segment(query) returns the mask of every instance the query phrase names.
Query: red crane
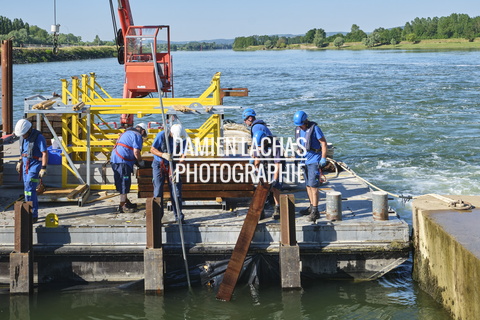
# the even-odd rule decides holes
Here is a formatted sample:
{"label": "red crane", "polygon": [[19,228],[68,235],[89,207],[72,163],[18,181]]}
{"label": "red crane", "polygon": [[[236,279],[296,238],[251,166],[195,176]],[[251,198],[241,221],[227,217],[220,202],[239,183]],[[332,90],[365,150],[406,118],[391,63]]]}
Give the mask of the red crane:
{"label": "red crane", "polygon": [[[116,40],[119,47],[119,63],[125,65],[125,76],[123,92],[123,98],[135,98],[144,97],[154,92],[158,92],[155,68],[157,68],[158,73],[161,84],[160,84],[162,95],[167,96],[167,94],[174,96],[173,84],[172,61],[170,50],[170,27],[166,25],[144,26],[134,26],[132,13],[130,7],[129,0],[118,0],[118,12],[121,28],[116,33]],[[133,115],[122,115],[121,122],[122,126],[133,126]],[[112,0],[109,1],[112,9]]]}

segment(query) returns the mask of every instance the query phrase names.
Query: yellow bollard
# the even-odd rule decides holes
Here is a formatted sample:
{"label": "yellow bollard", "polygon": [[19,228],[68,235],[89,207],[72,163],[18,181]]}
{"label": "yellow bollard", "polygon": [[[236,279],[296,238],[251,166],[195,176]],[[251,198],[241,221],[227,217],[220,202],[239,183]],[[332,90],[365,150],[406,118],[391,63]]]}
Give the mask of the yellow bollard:
{"label": "yellow bollard", "polygon": [[56,214],[52,213],[49,214],[48,213],[45,219],[45,224],[47,228],[54,228],[58,227],[59,223],[58,217]]}

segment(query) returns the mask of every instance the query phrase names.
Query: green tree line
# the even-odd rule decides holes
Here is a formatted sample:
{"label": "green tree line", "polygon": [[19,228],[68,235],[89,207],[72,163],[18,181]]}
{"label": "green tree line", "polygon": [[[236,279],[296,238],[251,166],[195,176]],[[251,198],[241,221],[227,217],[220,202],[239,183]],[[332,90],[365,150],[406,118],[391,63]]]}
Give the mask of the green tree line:
{"label": "green tree line", "polygon": [[304,36],[284,37],[276,35],[269,36],[265,35],[261,36],[256,35],[245,37],[238,37],[234,39],[233,50],[244,50],[249,47],[256,46],[263,46],[267,49],[271,49],[276,48],[280,49],[293,44],[313,44],[319,48],[331,43],[338,47],[345,42],[362,42],[365,46],[370,47],[387,44],[394,44],[404,41],[418,42],[423,39],[438,39],[461,38],[467,39],[472,42],[476,37],[480,37],[480,16],[471,18],[466,14],[458,14],[454,13],[447,17],[421,18],[416,18],[412,21],[408,22],[402,27],[398,27],[387,29],[380,27],[369,34],[360,29],[359,25],[353,24],[349,33],[345,34],[341,33],[327,37],[324,29],[319,28],[309,29]]}
{"label": "green tree line", "polygon": [[211,50],[228,49],[232,49],[232,45],[230,44],[218,44],[214,42],[187,42],[189,43],[181,44],[172,44],[171,46],[171,50],[174,51],[204,51]]}
{"label": "green tree line", "polygon": [[[42,29],[37,26],[32,26],[22,21],[22,19],[14,19],[13,21],[6,17],[0,16],[0,40],[12,39],[12,45],[15,47],[24,47],[30,45],[53,45],[53,35]],[[58,43],[65,45],[114,45],[113,41],[101,41],[98,36],[97,36],[93,42],[83,42],[80,36],[76,36],[70,33],[66,34],[60,33],[58,36]]]}
{"label": "green tree line", "polygon": [[[47,46],[53,45],[53,35],[47,32],[47,31],[36,26],[31,26],[20,19],[14,19],[13,21],[6,17],[0,16],[0,40],[12,39],[12,45],[15,47],[36,46],[36,45]],[[115,44],[114,40],[108,41],[104,41],[100,39],[98,34],[92,42],[88,42],[82,41],[82,38],[71,33],[67,34],[60,33],[58,36],[58,44],[62,46],[114,46]],[[174,51],[180,50],[189,51],[214,50],[219,49],[231,49],[233,45],[212,43],[206,42],[191,42],[184,44],[175,44],[170,48]]]}

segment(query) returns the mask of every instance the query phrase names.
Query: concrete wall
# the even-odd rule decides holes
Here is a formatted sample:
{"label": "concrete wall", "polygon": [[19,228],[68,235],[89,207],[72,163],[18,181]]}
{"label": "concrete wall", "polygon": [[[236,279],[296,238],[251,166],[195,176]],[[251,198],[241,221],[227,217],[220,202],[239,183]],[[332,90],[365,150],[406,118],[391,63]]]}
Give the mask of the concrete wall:
{"label": "concrete wall", "polygon": [[[413,277],[419,283],[420,287],[440,303],[451,313],[454,319],[478,319],[480,315],[480,209],[466,210],[453,210],[444,202],[434,197],[427,195],[416,199],[413,203],[413,238],[415,251]],[[452,199],[460,199],[480,208],[480,197],[447,196]]]}

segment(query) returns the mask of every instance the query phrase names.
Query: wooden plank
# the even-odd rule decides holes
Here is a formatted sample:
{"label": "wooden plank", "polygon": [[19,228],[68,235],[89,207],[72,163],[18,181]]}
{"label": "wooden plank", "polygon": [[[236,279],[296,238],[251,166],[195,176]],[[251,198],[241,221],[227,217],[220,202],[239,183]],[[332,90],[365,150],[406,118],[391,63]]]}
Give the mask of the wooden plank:
{"label": "wooden plank", "polygon": [[[210,191],[245,191],[254,190],[253,184],[225,184],[221,183],[215,184],[186,184],[182,183],[182,191],[203,191],[207,190]],[[152,183],[151,185],[142,185],[141,188],[139,186],[139,190],[144,191],[149,191],[153,192],[154,188]],[[165,183],[164,188],[164,192],[168,192],[168,185],[169,184]]]}
{"label": "wooden plank", "polygon": [[46,188],[42,195],[43,196],[61,196],[65,197],[72,192],[73,192],[74,189],[68,188],[70,189],[54,188]]}
{"label": "wooden plank", "polygon": [[[186,173],[180,174],[182,181],[182,198],[185,199],[209,200],[218,197],[227,198],[250,197],[253,195],[254,187],[249,175],[246,175],[245,165],[249,162],[245,160],[227,161],[219,157],[218,160],[208,160],[204,161],[200,160],[184,162],[191,167],[197,165],[197,169]],[[138,186],[138,198],[153,197],[153,191],[151,159],[145,158],[147,167],[136,170]],[[227,165],[231,167],[235,166],[235,176],[230,177],[226,177],[226,171],[228,174],[228,168],[223,172],[218,167],[222,165]],[[168,185],[165,183],[164,192],[164,198],[170,199]],[[248,180],[241,183],[235,180],[240,176],[244,175]],[[202,167],[204,170],[199,169],[201,165],[206,165],[213,166],[209,169]],[[197,174],[194,177],[193,173]]]}
{"label": "wooden plank", "polygon": [[242,269],[245,258],[248,252],[249,247],[252,240],[266,200],[270,190],[270,184],[261,184],[257,187],[244,222],[228,265],[218,292],[216,297],[221,300],[230,301],[239,276]]}
{"label": "wooden plank", "polygon": [[[190,176],[188,180],[186,176],[180,175],[181,180],[183,184],[198,184],[202,185],[210,183],[210,184],[227,183],[239,184],[240,183],[251,184],[252,182],[251,177],[246,176],[245,179],[241,174],[243,173],[237,173],[237,177],[211,176],[206,175],[196,176],[196,182],[194,176]],[[141,184],[153,184],[152,179],[154,178],[151,176],[137,176],[137,182]],[[241,179],[238,178],[241,177]]]}
{"label": "wooden plank", "polygon": [[[253,196],[254,192],[253,190],[249,191],[220,191],[214,192],[208,190],[202,191],[182,192],[182,200],[191,200],[195,199],[200,200],[214,200],[219,197],[222,198],[249,198]],[[138,191],[138,198],[146,198],[153,197],[153,192],[147,191]],[[164,199],[170,199],[170,192],[164,192]]]}
{"label": "wooden plank", "polygon": [[69,199],[72,199],[76,197],[79,193],[83,192],[87,187],[87,186],[85,183],[84,185],[80,185],[78,186],[67,195],[68,200]]}
{"label": "wooden plank", "polygon": [[[182,179],[189,177],[192,181],[194,177],[198,177],[199,180],[201,176],[203,181],[209,177],[215,177],[217,178],[222,177],[225,179],[229,178],[232,180],[239,177],[240,175],[248,177],[247,173],[250,172],[243,167],[239,168],[237,167],[231,170],[235,172],[235,178],[232,173],[230,177],[226,176],[230,173],[228,169],[221,170],[218,168],[213,168],[202,170],[201,169],[195,170],[191,170],[188,172],[182,172],[179,174]],[[153,175],[153,171],[150,169],[138,169],[135,177],[147,177],[151,178]]]}

